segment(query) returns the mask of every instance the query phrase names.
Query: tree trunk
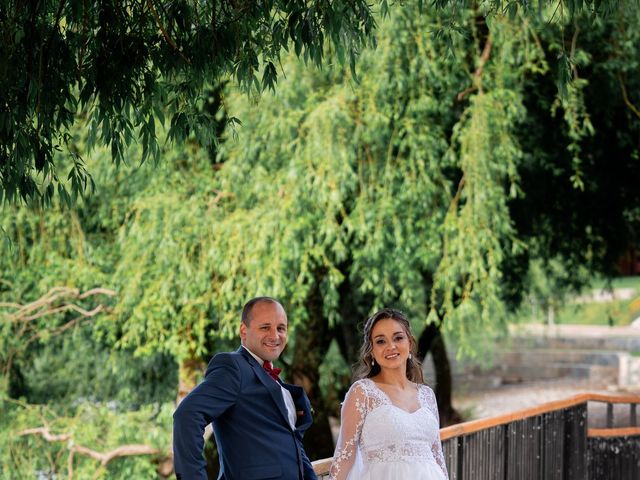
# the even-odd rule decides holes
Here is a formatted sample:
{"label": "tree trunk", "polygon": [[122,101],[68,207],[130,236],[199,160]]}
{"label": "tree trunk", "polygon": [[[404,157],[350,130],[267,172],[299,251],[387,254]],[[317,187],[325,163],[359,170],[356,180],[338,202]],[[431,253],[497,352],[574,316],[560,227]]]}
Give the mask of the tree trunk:
{"label": "tree trunk", "polygon": [[292,365],[287,375],[293,383],[302,386],[309,397],[313,410],[313,424],[305,434],[304,440],[305,450],[311,461],[332,456],[334,447],[332,434],[329,422],[329,416],[332,410],[325,400],[319,386],[320,373],[319,369],[332,339],[330,333],[328,322],[323,313],[322,297],[319,290],[320,280],[316,279],[316,286],[307,301],[307,311],[310,318],[303,328],[297,329],[295,339],[295,348]]}
{"label": "tree trunk", "polygon": [[[360,348],[362,344],[362,330],[359,328],[367,317],[368,308],[374,302],[374,298],[369,296],[365,296],[352,286],[350,276],[352,265],[350,259],[341,264],[339,269],[345,278],[338,289],[339,297],[338,309],[340,314],[341,320],[334,328],[334,337],[336,340],[342,356],[347,363],[351,366],[358,360]],[[350,384],[345,387],[350,388]]]}
{"label": "tree trunk", "polygon": [[[205,366],[203,359],[191,357],[182,361],[179,366],[178,385],[178,390],[176,398],[176,408],[188,394],[198,384],[198,377],[203,373]],[[218,477],[219,468],[217,450],[215,444],[211,439],[212,428],[209,424],[205,431],[205,444],[204,453],[207,463],[206,467],[208,479],[214,480]],[[165,470],[169,469],[168,465],[164,465]],[[171,470],[173,469],[173,465],[171,465]],[[171,455],[172,464],[173,459]]]}
{"label": "tree trunk", "polygon": [[176,400],[176,406],[179,405],[186,395],[197,385],[198,377],[203,371],[205,366],[204,362],[199,358],[193,358],[193,357],[182,361],[179,367],[178,390]]}
{"label": "tree trunk", "polygon": [[453,408],[452,401],[452,389],[453,385],[451,371],[445,343],[439,328],[436,324],[430,323],[423,331],[418,340],[418,357],[422,362],[428,353],[431,352],[434,367],[436,375],[436,384],[434,389],[437,400],[441,427],[442,427],[462,422],[462,416]]}

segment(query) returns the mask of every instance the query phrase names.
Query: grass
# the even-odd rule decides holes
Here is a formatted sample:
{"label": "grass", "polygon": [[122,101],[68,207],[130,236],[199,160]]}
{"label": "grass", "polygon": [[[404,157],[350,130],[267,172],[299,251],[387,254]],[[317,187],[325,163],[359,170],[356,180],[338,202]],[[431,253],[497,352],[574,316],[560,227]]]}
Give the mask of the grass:
{"label": "grass", "polygon": [[[569,298],[566,302],[555,309],[555,323],[562,324],[603,325],[616,326],[627,326],[636,319],[640,317],[640,276],[618,278],[609,283],[603,280],[594,281],[590,289],[585,289],[581,297],[609,292],[613,289],[630,288],[635,290],[632,297],[624,300],[614,299],[606,301],[588,301],[583,298],[578,302],[577,298]],[[546,316],[539,314],[538,321],[546,321]]]}
{"label": "grass", "polygon": [[559,309],[556,318],[556,323],[567,324],[602,325],[619,326],[627,326],[634,320],[640,316],[640,308],[635,304],[640,304],[640,297],[636,295],[635,299],[629,300],[614,300],[606,302],[596,303],[572,304],[567,304]]}
{"label": "grass", "polygon": [[603,279],[595,280],[592,285],[592,290],[602,290],[608,288],[610,284],[614,288],[635,288],[636,290],[640,289],[640,276],[625,276],[623,277],[616,278],[609,282]]}

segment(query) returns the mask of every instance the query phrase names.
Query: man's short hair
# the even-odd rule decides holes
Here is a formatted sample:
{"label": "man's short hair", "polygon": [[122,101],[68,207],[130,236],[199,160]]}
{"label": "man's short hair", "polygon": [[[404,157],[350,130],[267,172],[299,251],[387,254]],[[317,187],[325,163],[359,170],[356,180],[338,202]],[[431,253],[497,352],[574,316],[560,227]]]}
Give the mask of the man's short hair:
{"label": "man's short hair", "polygon": [[250,323],[251,317],[251,312],[254,306],[259,303],[269,303],[281,305],[279,301],[274,298],[266,296],[262,296],[258,297],[255,297],[249,300],[244,306],[242,311],[241,320],[247,327]]}

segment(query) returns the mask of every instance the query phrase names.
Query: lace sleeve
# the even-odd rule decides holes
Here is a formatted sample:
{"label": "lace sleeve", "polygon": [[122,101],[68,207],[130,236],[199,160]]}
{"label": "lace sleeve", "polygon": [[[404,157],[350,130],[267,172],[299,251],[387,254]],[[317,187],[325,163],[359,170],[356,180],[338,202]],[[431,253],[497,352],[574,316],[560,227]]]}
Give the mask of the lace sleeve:
{"label": "lace sleeve", "polygon": [[356,381],[352,386],[346,395],[342,406],[341,415],[341,427],[329,474],[329,480],[345,480],[354,464],[356,457],[359,440],[367,410],[367,396],[364,388]]}
{"label": "lace sleeve", "polygon": [[[441,442],[438,435],[431,447],[432,453],[435,460],[442,470],[446,478],[449,478],[447,470]],[[430,387],[424,385],[420,388],[423,388],[428,406],[433,413],[439,426],[440,423],[437,402],[434,392]]]}

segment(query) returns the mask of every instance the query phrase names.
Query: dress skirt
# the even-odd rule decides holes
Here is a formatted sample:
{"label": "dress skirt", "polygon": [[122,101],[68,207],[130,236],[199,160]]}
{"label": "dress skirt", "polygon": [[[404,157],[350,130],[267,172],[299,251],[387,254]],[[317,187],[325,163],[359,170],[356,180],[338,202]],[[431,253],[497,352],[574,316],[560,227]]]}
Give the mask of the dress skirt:
{"label": "dress skirt", "polygon": [[422,461],[407,462],[399,461],[373,462],[351,471],[348,480],[446,480],[446,477],[441,468],[434,462],[426,460]]}

